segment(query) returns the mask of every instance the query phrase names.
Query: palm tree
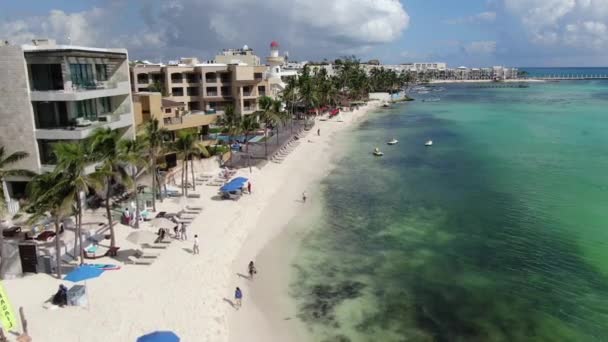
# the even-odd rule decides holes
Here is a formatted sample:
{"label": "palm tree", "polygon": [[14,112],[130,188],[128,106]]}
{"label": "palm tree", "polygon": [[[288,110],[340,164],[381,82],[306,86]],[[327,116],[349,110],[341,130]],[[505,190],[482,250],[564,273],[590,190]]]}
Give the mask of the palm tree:
{"label": "palm tree", "polygon": [[225,129],[229,136],[229,145],[232,141],[234,136],[238,134],[240,123],[240,117],[236,113],[233,105],[229,105],[231,104],[225,106],[224,114],[219,120],[219,124]]}
{"label": "palm tree", "polygon": [[279,129],[280,125],[284,125],[287,121],[288,119],[287,112],[283,111],[282,110],[283,103],[279,100],[273,100],[272,105],[272,117],[273,125],[276,126],[277,132],[277,146],[279,143]]}
{"label": "palm tree", "polygon": [[118,147],[119,157],[122,163],[129,165],[131,173],[130,175],[135,197],[136,209],[136,215],[135,228],[139,228],[140,210],[139,195],[137,177],[137,173],[142,169],[149,168],[149,159],[146,154],[147,152],[147,147],[145,139],[141,136],[135,136],[137,137],[133,140],[124,139],[119,141]]}
{"label": "palm tree", "polygon": [[113,248],[116,246],[116,242],[110,201],[112,194],[112,183],[116,182],[121,183],[128,183],[129,179],[122,162],[120,158],[118,147],[120,139],[120,132],[109,128],[98,128],[92,134],[89,139],[92,156],[95,160],[101,164],[98,167],[98,173],[103,176],[105,191],[105,204],[110,232],[110,247]]}
{"label": "palm tree", "polygon": [[53,219],[55,227],[55,249],[57,278],[61,279],[61,255],[60,244],[61,222],[73,212],[73,198],[69,184],[69,180],[65,178],[63,174],[59,172],[51,172],[36,176],[32,180],[28,185],[28,193],[32,201],[28,206],[29,210],[33,212],[33,214],[28,221],[32,223],[49,214]]}
{"label": "palm tree", "polygon": [[249,133],[259,127],[259,123],[258,125],[255,115],[247,115],[243,117],[244,118],[240,121],[241,129],[242,133],[243,131],[246,147],[246,151],[248,154],[248,147],[249,143],[248,141]]}
{"label": "palm tree", "polygon": [[268,126],[272,123],[274,119],[274,115],[273,110],[274,100],[267,96],[262,96],[258,101],[260,109],[259,115],[260,119],[264,124],[265,140],[264,138],[265,148],[265,156],[268,157],[268,148],[267,144],[268,140],[267,130]]}
{"label": "palm tree", "polygon": [[[145,129],[145,139],[148,149],[148,156],[150,159],[149,165],[151,168],[150,172],[152,176],[152,193],[153,191],[152,201],[153,211],[156,212],[156,205],[157,183],[160,190],[160,181],[158,178],[158,168],[157,161],[162,152],[164,143],[164,137],[167,132],[167,130],[160,127],[159,121],[157,119],[153,119],[146,124]],[[160,191],[160,200],[163,201],[162,191]]]}
{"label": "palm tree", "polygon": [[[182,160],[182,171],[181,182],[182,192],[183,196],[187,196],[188,186],[188,160],[193,150],[193,146],[195,142],[195,136],[192,131],[186,130],[178,132],[178,136],[176,140],[172,143],[172,150],[177,152],[181,156]],[[192,180],[194,184],[194,173]]]}
{"label": "palm tree", "polygon": [[[10,165],[14,164],[23,159],[28,157],[28,153],[22,151],[18,151],[6,156],[5,146],[0,146],[0,186],[4,182],[7,177],[17,177],[21,176],[30,177],[34,175],[34,173],[30,171],[22,169],[9,169]],[[0,190],[0,216],[4,211],[8,200],[4,198],[4,192]]]}
{"label": "palm tree", "polygon": [[62,179],[62,187],[65,187],[65,196],[64,201],[76,202],[77,222],[76,232],[78,244],[75,244],[75,255],[79,248],[80,264],[84,263],[84,259],[82,243],[82,220],[83,208],[81,198],[81,194],[88,194],[89,188],[102,189],[101,182],[97,173],[87,174],[85,171],[86,166],[90,164],[94,161],[85,144],[73,143],[57,143],[54,147],[54,152],[57,158],[57,164],[56,169],[58,173],[61,173]]}

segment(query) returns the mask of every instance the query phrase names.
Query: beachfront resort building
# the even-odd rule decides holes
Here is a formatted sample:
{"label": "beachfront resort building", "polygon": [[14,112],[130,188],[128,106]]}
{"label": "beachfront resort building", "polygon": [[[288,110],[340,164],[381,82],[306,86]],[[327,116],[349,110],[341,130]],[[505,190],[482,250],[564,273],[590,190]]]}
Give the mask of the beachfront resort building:
{"label": "beachfront resort building", "polygon": [[241,49],[222,50],[211,63],[201,63],[195,58],[182,58],[177,62],[165,64],[144,62],[135,64],[131,68],[133,92],[137,93],[155,91],[161,92],[166,99],[183,104],[186,111],[195,115],[210,115],[209,120],[224,113],[226,106],[232,104],[237,114],[245,115],[251,114],[259,109],[258,98],[270,94],[267,73],[267,66],[259,64],[259,57],[255,56],[249,48],[245,47]]}
{"label": "beachfront resort building", "polygon": [[[52,170],[56,162],[52,146],[57,142],[72,141],[81,141],[89,136],[97,127],[108,127],[119,131],[125,136],[133,136],[133,117],[129,76],[128,55],[126,49],[113,49],[58,45],[53,40],[39,39],[28,45],[11,45],[5,42],[0,45],[0,92],[3,96],[0,104],[0,145],[5,147],[7,155],[16,151],[28,152],[28,157],[10,166],[20,169],[26,169],[36,173]],[[24,196],[28,178],[8,178],[2,185],[5,197],[14,205],[14,199]]]}

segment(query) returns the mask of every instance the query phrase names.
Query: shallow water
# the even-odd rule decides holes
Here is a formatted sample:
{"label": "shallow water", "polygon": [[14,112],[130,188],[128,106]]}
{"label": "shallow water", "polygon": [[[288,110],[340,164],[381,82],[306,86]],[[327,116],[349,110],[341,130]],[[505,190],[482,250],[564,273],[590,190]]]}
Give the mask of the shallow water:
{"label": "shallow water", "polygon": [[[348,137],[349,151],[322,185],[323,209],[302,243],[293,267],[294,277],[290,290],[298,305],[299,316],[311,330],[314,341],[596,341],[608,339],[608,133],[608,82],[593,81],[540,84],[525,88],[486,89],[460,85],[448,86],[446,91],[431,94],[442,99],[438,102],[412,102],[373,114]],[[378,145],[386,155],[375,159],[369,152]],[[394,136],[401,142],[392,148],[384,143]],[[427,139],[434,139],[434,146],[426,149],[423,145]]]}

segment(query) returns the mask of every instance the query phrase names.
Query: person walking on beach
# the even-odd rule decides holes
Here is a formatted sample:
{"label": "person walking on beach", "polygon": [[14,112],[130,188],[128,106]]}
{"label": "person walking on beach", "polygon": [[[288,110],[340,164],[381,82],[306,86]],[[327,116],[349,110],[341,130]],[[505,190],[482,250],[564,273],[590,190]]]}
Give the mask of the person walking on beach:
{"label": "person walking on beach", "polygon": [[305,190],[302,194],[302,199],[303,203],[306,203],[307,198],[307,194]]}
{"label": "person walking on beach", "polygon": [[182,223],[181,230],[180,229],[181,235],[180,239],[183,240],[187,240],[187,228],[185,223]]}
{"label": "person walking on beach", "polygon": [[199,248],[199,244],[198,235],[194,235],[193,253],[194,254],[198,254],[200,253]]}
{"label": "person walking on beach", "polygon": [[235,307],[237,310],[240,309],[240,308],[242,304],[242,299],[243,295],[239,287],[236,287],[235,294]]}
{"label": "person walking on beach", "polygon": [[320,127],[317,131],[318,136],[320,136]]}
{"label": "person walking on beach", "polygon": [[251,182],[248,182],[247,189],[248,189],[248,193],[251,194],[252,188]]}
{"label": "person walking on beach", "polygon": [[257,269],[256,269],[253,261],[250,261],[249,266],[248,264],[248,268],[249,276],[250,280],[253,280],[254,275],[257,274]]}

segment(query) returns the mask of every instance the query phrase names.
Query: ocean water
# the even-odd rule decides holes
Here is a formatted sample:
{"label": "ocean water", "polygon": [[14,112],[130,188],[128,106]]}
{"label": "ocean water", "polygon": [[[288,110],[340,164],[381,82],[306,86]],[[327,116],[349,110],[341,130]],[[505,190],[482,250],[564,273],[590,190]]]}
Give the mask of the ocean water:
{"label": "ocean water", "polygon": [[[349,145],[346,155],[338,161],[338,167],[323,181],[318,199],[320,208],[294,259],[290,294],[297,303],[299,319],[305,323],[315,341],[608,341],[608,81],[572,82],[532,84],[529,88],[475,88],[464,85],[451,85],[443,92],[431,94],[442,98],[439,102],[416,101],[377,112],[342,140]],[[375,159],[370,153],[378,145],[386,155]],[[394,136],[401,142],[394,147],[384,143]],[[422,146],[428,138],[435,142],[432,148]]]}
{"label": "ocean water", "polygon": [[608,67],[575,67],[565,68],[563,67],[559,68],[537,67],[521,67],[520,70],[523,71],[527,71],[529,76],[532,77],[562,76],[581,75],[597,75],[608,76]]}

